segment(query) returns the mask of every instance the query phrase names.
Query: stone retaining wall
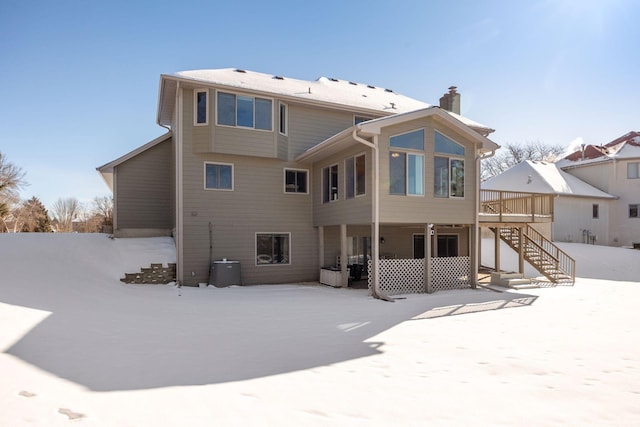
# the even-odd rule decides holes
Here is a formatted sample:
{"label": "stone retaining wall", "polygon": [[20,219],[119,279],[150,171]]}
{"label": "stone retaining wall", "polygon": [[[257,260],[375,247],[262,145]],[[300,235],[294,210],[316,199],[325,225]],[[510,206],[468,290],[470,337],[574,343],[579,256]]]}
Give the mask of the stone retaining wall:
{"label": "stone retaining wall", "polygon": [[167,267],[165,267],[160,263],[152,263],[149,268],[141,268],[141,271],[137,273],[125,273],[125,277],[120,279],[123,283],[148,284],[165,284],[177,281],[176,280],[176,263],[169,263]]}

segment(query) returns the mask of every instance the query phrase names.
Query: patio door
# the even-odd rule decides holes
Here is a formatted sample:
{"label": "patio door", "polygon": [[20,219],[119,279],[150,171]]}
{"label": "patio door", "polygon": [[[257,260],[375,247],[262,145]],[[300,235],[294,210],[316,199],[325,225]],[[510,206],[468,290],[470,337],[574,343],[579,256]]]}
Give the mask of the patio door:
{"label": "patio door", "polygon": [[425,258],[425,253],[424,234],[414,234],[413,237],[413,257],[414,259],[418,259]]}

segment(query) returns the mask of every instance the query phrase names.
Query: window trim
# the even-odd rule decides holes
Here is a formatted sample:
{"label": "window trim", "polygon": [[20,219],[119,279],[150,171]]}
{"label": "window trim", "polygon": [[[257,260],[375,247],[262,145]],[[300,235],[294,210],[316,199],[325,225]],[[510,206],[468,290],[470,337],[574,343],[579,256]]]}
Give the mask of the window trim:
{"label": "window trim", "polygon": [[[216,162],[210,161],[205,161],[203,168],[203,184],[204,190],[211,191],[234,191],[235,185],[235,168],[233,163]],[[206,176],[207,165],[231,166],[231,188],[211,188],[207,187],[207,174]]]}
{"label": "window trim", "polygon": [[[292,252],[293,254],[292,245],[291,232],[255,232],[254,239],[254,258],[255,266],[259,267],[274,266],[292,266]],[[272,235],[270,236],[279,235],[288,235],[288,263],[258,263],[258,240],[257,242],[258,235]]]}
{"label": "window trim", "polygon": [[[283,170],[283,191],[285,194],[289,194],[308,195],[310,186],[310,172],[308,169],[294,168],[285,167]],[[287,171],[301,172],[305,172],[307,177],[306,182],[306,187],[304,192],[297,191],[293,192],[286,192],[286,175]]]}
{"label": "window trim", "polygon": [[[207,126],[209,123],[210,99],[209,89],[194,89],[193,94],[194,94],[193,99],[193,126]],[[206,97],[205,108],[205,122],[201,123],[198,122],[198,93],[205,93]]]}
{"label": "window trim", "polygon": [[[237,92],[221,90],[215,90],[216,107],[215,110],[215,122],[216,126],[238,129],[242,129],[263,132],[274,132],[274,110],[275,98],[258,96],[252,94],[248,94]],[[223,124],[219,123],[219,109],[218,94],[222,93],[235,96],[235,125]],[[237,116],[238,112],[238,96],[252,98],[253,100],[253,127],[241,126],[238,125],[238,120]],[[256,99],[268,100],[271,104],[271,118],[270,129],[264,129],[256,128]]]}
{"label": "window trim", "polygon": [[[288,129],[289,119],[288,115],[289,111],[288,104],[282,102],[278,102],[278,130],[281,135],[286,136],[288,135]],[[284,132],[282,128],[283,123],[282,120],[284,117]],[[284,109],[284,116],[282,112],[283,107]]]}
{"label": "window trim", "polygon": [[[367,158],[365,152],[362,152],[349,157],[344,160],[344,178],[345,200],[357,198],[361,197],[366,196],[366,182],[367,176],[366,169],[366,162]],[[364,159],[364,191],[360,194],[358,194],[358,188],[357,172],[356,159],[361,157],[365,158]],[[353,196],[349,197],[349,193],[347,172],[347,162],[352,160],[354,165],[353,174]]]}

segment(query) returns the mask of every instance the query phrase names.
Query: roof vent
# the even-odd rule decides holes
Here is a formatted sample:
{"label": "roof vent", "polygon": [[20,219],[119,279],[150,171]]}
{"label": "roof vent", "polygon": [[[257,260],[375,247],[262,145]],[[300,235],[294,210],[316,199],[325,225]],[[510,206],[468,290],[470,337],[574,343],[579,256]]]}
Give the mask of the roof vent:
{"label": "roof vent", "polygon": [[240,69],[235,69],[236,72],[241,73],[246,73],[246,70]]}
{"label": "roof vent", "polygon": [[353,85],[357,85],[357,83],[350,81],[349,80],[349,84]]}
{"label": "roof vent", "polygon": [[385,89],[385,92],[393,93],[393,90],[389,89]]}
{"label": "roof vent", "polygon": [[281,76],[276,75],[275,77],[274,75],[274,79],[280,80],[284,80],[284,78],[285,77]]}
{"label": "roof vent", "polygon": [[329,80],[334,82],[338,82],[339,80],[335,78],[329,78]]}
{"label": "roof vent", "polygon": [[375,86],[371,85],[367,85],[368,88],[375,89]]}

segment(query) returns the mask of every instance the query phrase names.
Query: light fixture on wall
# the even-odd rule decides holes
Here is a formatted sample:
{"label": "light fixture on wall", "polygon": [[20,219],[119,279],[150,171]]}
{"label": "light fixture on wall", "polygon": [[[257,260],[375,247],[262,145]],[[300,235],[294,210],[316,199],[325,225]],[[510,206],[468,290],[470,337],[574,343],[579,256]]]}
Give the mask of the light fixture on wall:
{"label": "light fixture on wall", "polygon": [[401,155],[397,152],[393,152],[391,155],[391,157],[396,158],[400,156]]}
{"label": "light fixture on wall", "polygon": [[385,239],[384,237],[380,237],[380,243],[383,244],[385,243]]}

